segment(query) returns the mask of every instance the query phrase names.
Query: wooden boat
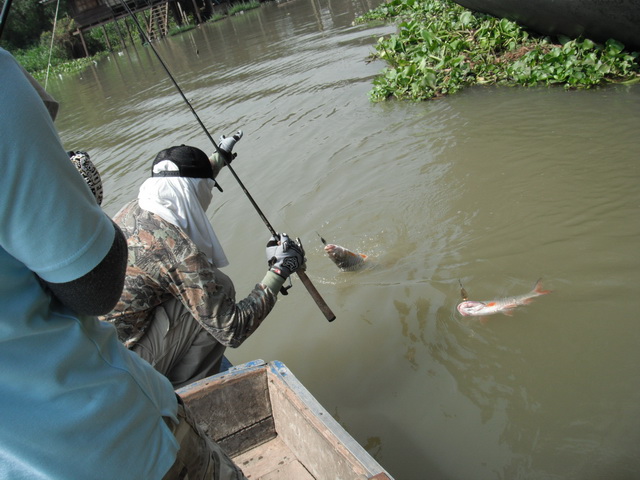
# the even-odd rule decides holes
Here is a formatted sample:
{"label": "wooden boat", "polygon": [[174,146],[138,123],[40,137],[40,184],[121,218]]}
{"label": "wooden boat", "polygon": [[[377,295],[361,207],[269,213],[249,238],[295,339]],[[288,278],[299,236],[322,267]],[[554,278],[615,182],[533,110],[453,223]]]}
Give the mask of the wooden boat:
{"label": "wooden boat", "polygon": [[625,45],[628,50],[640,50],[640,2],[632,0],[472,0],[453,0],[457,3],[469,9],[498,17],[512,20],[539,33],[552,36],[563,35],[572,38],[582,36],[603,43],[610,38],[614,38]]}
{"label": "wooden boat", "polygon": [[265,479],[326,480],[348,479],[392,480],[391,476],[349,435],[296,378],[283,363],[275,361],[268,364],[261,360],[256,360],[181,388],[178,392],[205,430],[234,460],[251,480]]}

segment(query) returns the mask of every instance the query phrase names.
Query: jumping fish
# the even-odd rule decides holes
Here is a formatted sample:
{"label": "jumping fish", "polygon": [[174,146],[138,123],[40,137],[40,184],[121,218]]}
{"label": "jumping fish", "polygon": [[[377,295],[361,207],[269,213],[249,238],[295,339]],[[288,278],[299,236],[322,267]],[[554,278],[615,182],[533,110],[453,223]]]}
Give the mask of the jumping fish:
{"label": "jumping fish", "polygon": [[461,283],[461,293],[463,301],[457,305],[457,310],[464,316],[485,316],[497,313],[502,313],[506,315],[512,315],[514,309],[519,306],[528,304],[536,297],[550,293],[551,290],[543,290],[541,279],[536,282],[533,290],[528,293],[518,296],[499,299],[488,301],[471,301],[467,300],[467,294]]}
{"label": "jumping fish", "polygon": [[344,271],[353,271],[362,267],[368,257],[364,254],[359,253],[355,253],[341,246],[333,244],[327,244],[324,238],[318,234],[322,242],[325,246],[324,249],[330,258],[338,267]]}

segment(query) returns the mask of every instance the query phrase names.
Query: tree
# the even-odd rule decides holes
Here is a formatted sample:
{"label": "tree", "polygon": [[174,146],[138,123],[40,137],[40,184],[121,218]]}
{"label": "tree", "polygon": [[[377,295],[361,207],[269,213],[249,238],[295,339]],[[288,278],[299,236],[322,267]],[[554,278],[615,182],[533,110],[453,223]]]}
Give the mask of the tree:
{"label": "tree", "polygon": [[[4,47],[8,49],[24,49],[36,45],[40,42],[40,37],[43,32],[52,30],[56,8],[56,2],[50,2],[46,4],[42,3],[38,0],[14,0],[11,5],[7,20],[0,43]],[[61,2],[59,16],[63,15],[66,11],[66,2]]]}

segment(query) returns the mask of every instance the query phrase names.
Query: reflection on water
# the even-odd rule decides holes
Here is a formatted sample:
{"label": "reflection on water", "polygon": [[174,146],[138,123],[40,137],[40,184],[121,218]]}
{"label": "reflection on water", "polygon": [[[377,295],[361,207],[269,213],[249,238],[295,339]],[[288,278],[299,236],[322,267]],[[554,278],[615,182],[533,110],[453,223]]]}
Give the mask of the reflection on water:
{"label": "reflection on water", "polygon": [[[283,360],[337,419],[398,479],[561,479],[632,478],[639,471],[640,393],[636,303],[639,278],[640,203],[637,124],[640,119],[640,88],[617,87],[584,92],[543,89],[478,88],[427,104],[369,103],[367,93],[382,63],[366,63],[376,37],[394,29],[386,26],[351,27],[352,18],[374,6],[362,1],[296,0],[288,3],[265,3],[260,9],[159,42],[156,46],[214,138],[242,128],[246,134],[236,149],[235,170],[276,229],[301,237],[306,247],[310,277],[335,313],[338,320],[328,324],[299,283],[278,305],[260,331],[229,356],[236,363],[258,358]],[[51,92],[63,102],[59,125],[65,146],[89,150],[105,179],[105,210],[111,215],[135,195],[157,150],[183,142],[211,150],[205,136],[148,48],[136,48],[110,58],[76,78],[49,83]],[[216,195],[209,214],[232,265],[225,268],[242,296],[263,276],[267,230],[231,176],[225,172],[219,177],[225,193]],[[553,293],[507,316],[494,315],[485,323],[456,313],[461,280],[472,299],[497,298],[528,291],[540,276]],[[316,231],[327,240],[370,255],[373,267],[357,272],[340,272],[324,253]]]}

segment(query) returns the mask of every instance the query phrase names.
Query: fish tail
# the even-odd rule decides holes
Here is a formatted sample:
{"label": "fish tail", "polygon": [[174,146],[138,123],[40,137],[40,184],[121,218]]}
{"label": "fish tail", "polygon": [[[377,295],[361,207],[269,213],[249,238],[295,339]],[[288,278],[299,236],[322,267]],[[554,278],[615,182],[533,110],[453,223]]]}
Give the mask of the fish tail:
{"label": "fish tail", "polygon": [[552,292],[552,290],[547,290],[543,289],[542,284],[542,280],[541,278],[537,280],[537,281],[534,288],[534,292],[538,295],[543,295],[548,294]]}
{"label": "fish tail", "polygon": [[463,301],[465,301],[468,299],[468,295],[467,292],[463,286],[460,279],[459,278],[459,282],[461,289],[460,291]]}

